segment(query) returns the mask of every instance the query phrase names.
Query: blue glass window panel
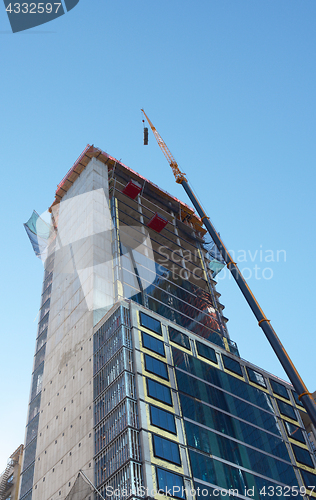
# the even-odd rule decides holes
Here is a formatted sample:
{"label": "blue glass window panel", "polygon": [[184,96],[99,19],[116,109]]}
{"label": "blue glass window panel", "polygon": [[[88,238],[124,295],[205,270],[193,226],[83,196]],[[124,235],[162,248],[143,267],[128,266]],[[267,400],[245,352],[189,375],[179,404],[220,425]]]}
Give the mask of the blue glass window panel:
{"label": "blue glass window panel", "polygon": [[274,412],[273,406],[269,395],[264,392],[233,376],[220,370],[217,368],[173,347],[172,346],[173,357],[175,366],[204,380],[216,386],[224,389],[235,395],[247,400],[270,412]]}
{"label": "blue glass window panel", "polygon": [[47,333],[48,329],[46,328],[40,335],[37,340],[36,348],[36,352],[40,350],[46,342],[47,338]]}
{"label": "blue glass window panel", "polygon": [[210,428],[212,428],[224,434],[235,438],[259,449],[266,452],[288,461],[290,461],[288,451],[284,442],[281,437],[281,432],[279,431],[280,436],[279,438],[260,429],[219,411],[191,398],[180,393],[180,399],[183,416],[200,423]]}
{"label": "blue glass window panel", "polygon": [[157,320],[146,314],[142,312],[140,312],[140,324],[144,327],[155,332],[156,333],[160,335],[162,335],[161,325],[160,321]]}
{"label": "blue glass window panel", "polygon": [[34,439],[25,449],[24,453],[24,457],[23,468],[24,470],[28,468],[33,461],[34,463],[36,453],[37,439]]}
{"label": "blue glass window panel", "polygon": [[296,445],[292,444],[293,451],[296,459],[299,462],[312,468],[314,467],[313,461],[312,460],[309,451]]}
{"label": "blue glass window panel", "polygon": [[142,332],[142,343],[144,347],[164,357],[165,357],[165,354],[164,343],[158,339],[144,332]]}
{"label": "blue glass window panel", "polygon": [[175,434],[177,433],[176,431],[175,418],[173,414],[167,411],[157,407],[153,405],[150,405],[150,414],[151,424],[155,426]]}
{"label": "blue glass window panel", "polygon": [[45,358],[46,348],[46,344],[44,344],[42,348],[38,351],[37,352],[34,357],[34,370],[36,370],[44,360]]}
{"label": "blue glass window panel", "polygon": [[301,400],[300,401],[297,393],[297,392],[293,390],[292,393],[296,404],[299,406],[303,407],[303,404]]}
{"label": "blue glass window panel", "polygon": [[316,480],[316,475],[308,471],[306,471],[302,469],[300,469],[300,471],[302,475],[304,483],[307,489],[309,487],[311,490],[313,486],[315,492]]}
{"label": "blue glass window panel", "polygon": [[169,336],[170,340],[177,344],[178,344],[190,350],[191,350],[190,345],[189,337],[183,333],[171,327],[168,327],[169,332]]}
{"label": "blue glass window panel", "polygon": [[200,400],[208,403],[220,409],[256,425],[277,435],[280,435],[280,431],[277,423],[277,419],[275,416],[229,394],[225,393],[219,389],[208,385],[192,377],[185,373],[176,370],[176,377],[179,390]]}
{"label": "blue glass window panel", "polygon": [[177,465],[181,465],[180,453],[178,444],[165,438],[156,435],[152,435],[154,455],[155,457],[160,458]]}
{"label": "blue glass window panel", "polygon": [[20,498],[22,498],[28,491],[32,489],[33,484],[34,470],[34,462],[28,469],[23,472],[21,479],[21,483]]}
{"label": "blue glass window panel", "polygon": [[217,359],[216,355],[215,350],[205,344],[198,341],[196,341],[196,343],[197,351],[200,356],[205,358],[217,364]]}
{"label": "blue glass window panel", "polygon": [[284,420],[285,421],[283,421],[287,431],[288,436],[293,439],[305,444],[306,444],[302,430],[298,427]]}
{"label": "blue glass window panel", "polygon": [[263,375],[258,372],[254,370],[249,367],[246,367],[249,379],[252,382],[266,388],[267,386],[264,378]]}
{"label": "blue glass window panel", "polygon": [[272,379],[269,379],[270,381],[271,386],[274,393],[284,398],[289,400],[290,399],[287,390],[284,385]]}
{"label": "blue glass window panel", "polygon": [[224,367],[228,370],[229,370],[241,376],[243,376],[243,375],[240,364],[235,360],[223,354],[222,356],[223,360]]}
{"label": "blue glass window panel", "polygon": [[278,481],[282,481],[284,476],[291,478],[290,470],[292,470],[292,466],[290,462],[286,463],[280,460],[271,457],[265,454],[260,451],[238,443],[224,436],[222,436],[190,422],[185,421],[185,427],[188,446],[198,449],[210,455],[216,456],[251,470],[254,472]]}
{"label": "blue glass window panel", "polygon": [[294,408],[290,405],[280,400],[277,400],[277,403],[281,414],[287,417],[292,419],[297,420],[296,414]]}
{"label": "blue glass window panel", "polygon": [[42,363],[33,374],[32,382],[31,399],[32,401],[34,397],[38,395],[41,390],[42,386],[42,379],[44,368],[44,362],[42,362]]}
{"label": "blue glass window panel", "polygon": [[[240,494],[244,495],[245,488],[249,489],[254,487],[254,492],[255,494],[253,498],[260,499],[259,491],[265,484],[266,488],[270,485],[276,486],[276,484],[271,482],[267,479],[258,477],[253,474],[246,472],[239,468],[236,463],[236,467],[225,464],[224,463],[200,453],[190,450],[189,451],[192,473],[195,478],[217,485],[228,490],[231,489],[237,489]],[[295,474],[293,468],[290,464],[283,464],[288,468],[283,473],[281,482],[286,485],[291,486],[298,486]]]}
{"label": "blue glass window panel", "polygon": [[185,499],[185,493],[184,486],[183,477],[179,475],[169,471],[163,469],[157,466],[156,470],[158,487],[158,490],[163,491],[165,495],[174,497],[176,498]]}
{"label": "blue glass window panel", "polygon": [[160,401],[168,405],[172,406],[172,401],[170,388],[154,380],[147,378],[147,386],[148,396]]}
{"label": "blue glass window panel", "polygon": [[144,354],[145,364],[145,369],[149,372],[154,374],[166,380],[169,380],[167,365],[161,361],[147,354]]}
{"label": "blue glass window panel", "polygon": [[37,397],[33,399],[29,406],[29,411],[28,420],[31,421],[39,412],[41,400],[41,392]]}
{"label": "blue glass window panel", "polygon": [[27,428],[26,442],[25,445],[26,447],[37,435],[39,419],[39,414],[37,414],[35,418],[34,418],[28,423]]}

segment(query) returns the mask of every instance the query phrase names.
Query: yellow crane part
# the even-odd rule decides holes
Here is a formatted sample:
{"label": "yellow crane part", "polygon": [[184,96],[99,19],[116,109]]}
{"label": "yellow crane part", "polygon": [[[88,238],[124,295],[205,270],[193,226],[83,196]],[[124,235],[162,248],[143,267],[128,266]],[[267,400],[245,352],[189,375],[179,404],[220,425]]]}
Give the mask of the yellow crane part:
{"label": "yellow crane part", "polygon": [[148,117],[143,109],[141,109],[141,110],[145,117],[156,139],[158,144],[165,156],[168,162],[171,167],[177,183],[181,184],[184,181],[188,182],[187,181],[185,174],[180,171],[178,164],[160,135]]}

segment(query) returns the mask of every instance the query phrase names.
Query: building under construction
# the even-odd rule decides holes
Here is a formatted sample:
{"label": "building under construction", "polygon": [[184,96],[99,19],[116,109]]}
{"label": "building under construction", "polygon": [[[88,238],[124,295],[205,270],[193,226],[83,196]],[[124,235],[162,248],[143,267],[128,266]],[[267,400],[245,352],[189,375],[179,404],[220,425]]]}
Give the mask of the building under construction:
{"label": "building under construction", "polygon": [[169,497],[192,500],[196,497],[263,498],[316,497],[315,430],[292,385],[241,359],[236,343],[229,336],[221,302],[214,279],[219,262],[210,249],[210,239],[194,210],[98,148],[88,146],[58,186],[51,210],[51,225],[42,230],[44,222],[34,215],[25,225],[36,252],[45,263],[42,298],[36,343],[19,500],[155,498],[165,500]]}

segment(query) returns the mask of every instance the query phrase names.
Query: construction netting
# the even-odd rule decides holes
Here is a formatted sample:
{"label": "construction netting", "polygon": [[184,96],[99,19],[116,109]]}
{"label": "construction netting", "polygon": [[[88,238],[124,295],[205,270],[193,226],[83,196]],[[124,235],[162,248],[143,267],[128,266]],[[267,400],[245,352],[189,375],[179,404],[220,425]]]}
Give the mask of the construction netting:
{"label": "construction netting", "polygon": [[79,473],[77,478],[74,483],[73,486],[68,494],[65,498],[65,500],[98,500],[102,498],[96,491],[92,486],[92,485],[88,483],[82,475],[83,474]]}

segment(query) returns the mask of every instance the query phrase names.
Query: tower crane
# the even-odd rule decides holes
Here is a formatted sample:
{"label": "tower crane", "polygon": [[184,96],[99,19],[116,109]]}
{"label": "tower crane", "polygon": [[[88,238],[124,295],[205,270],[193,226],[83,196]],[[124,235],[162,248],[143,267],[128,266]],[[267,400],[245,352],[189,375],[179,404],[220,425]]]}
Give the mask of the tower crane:
{"label": "tower crane", "polygon": [[176,161],[165,143],[143,109],[141,109],[153,133],[173,172],[176,182],[182,185],[211,237],[216,245],[226,263],[228,268],[249,305],[266,337],[295,389],[315,428],[316,428],[316,405],[311,394],[308,390],[284,347],[256,299],[237,265],[233,260],[222,240],[200,204],[189,184],[184,173],[182,173]]}

